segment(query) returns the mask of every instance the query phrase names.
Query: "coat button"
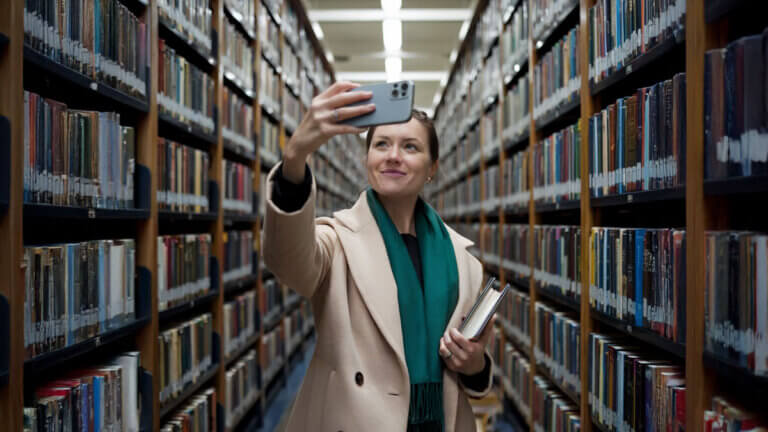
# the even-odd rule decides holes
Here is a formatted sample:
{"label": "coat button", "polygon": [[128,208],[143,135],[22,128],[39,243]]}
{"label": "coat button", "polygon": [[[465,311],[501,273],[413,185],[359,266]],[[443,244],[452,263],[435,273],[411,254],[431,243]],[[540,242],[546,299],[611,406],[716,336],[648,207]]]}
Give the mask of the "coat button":
{"label": "coat button", "polygon": [[361,372],[357,372],[355,376],[355,381],[358,386],[362,386],[364,382],[364,377],[362,373]]}

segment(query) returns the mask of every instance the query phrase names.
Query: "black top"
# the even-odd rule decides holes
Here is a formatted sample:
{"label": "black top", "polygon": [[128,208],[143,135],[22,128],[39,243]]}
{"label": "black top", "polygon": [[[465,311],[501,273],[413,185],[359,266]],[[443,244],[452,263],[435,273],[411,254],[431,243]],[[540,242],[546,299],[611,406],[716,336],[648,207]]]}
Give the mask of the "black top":
{"label": "black top", "polygon": [[[312,174],[307,164],[305,171],[304,179],[301,183],[297,184],[291,182],[284,177],[282,173],[282,165],[280,165],[275,173],[272,194],[272,202],[281,210],[285,212],[295,212],[302,208],[311,194],[312,178]],[[401,234],[406,246],[423,288],[423,281],[422,266],[420,256],[420,250],[417,238],[410,234]],[[463,374],[459,374],[463,383],[466,387],[476,391],[482,391],[488,381],[488,376],[490,373],[491,363],[486,361],[484,369],[480,373],[469,376]]]}

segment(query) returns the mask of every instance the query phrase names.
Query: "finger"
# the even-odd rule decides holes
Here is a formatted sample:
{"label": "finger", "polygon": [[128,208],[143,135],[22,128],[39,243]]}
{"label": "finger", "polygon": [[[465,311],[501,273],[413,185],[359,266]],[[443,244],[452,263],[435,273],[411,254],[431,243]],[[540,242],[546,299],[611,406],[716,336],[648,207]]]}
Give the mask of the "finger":
{"label": "finger", "polygon": [[446,345],[449,350],[453,353],[452,357],[456,357],[463,362],[467,361],[469,357],[468,353],[455,342],[451,335],[450,331],[446,333]]}
{"label": "finger", "polygon": [[450,352],[446,346],[443,338],[441,338],[440,341],[439,348],[439,352],[440,356],[444,358],[448,357]]}
{"label": "finger", "polygon": [[470,354],[475,351],[475,346],[474,348],[475,343],[471,341],[466,338],[456,329],[451,329],[450,334],[453,341],[462,349]]}
{"label": "finger", "polygon": [[334,110],[329,111],[328,114],[324,115],[324,120],[334,123],[342,122],[345,120],[369,113],[375,111],[375,104],[368,104],[364,105],[350,107],[345,107],[334,109],[338,114],[338,119],[335,119]]}
{"label": "finger", "polygon": [[356,88],[360,86],[360,84],[344,81],[338,81],[330,86],[324,91],[317,96],[323,99],[327,99],[332,97],[340,93]]}
{"label": "finger", "polygon": [[372,96],[372,92],[368,91],[347,91],[342,93],[333,95],[326,100],[325,104],[327,108],[332,109],[349,105],[358,102],[369,100]]}

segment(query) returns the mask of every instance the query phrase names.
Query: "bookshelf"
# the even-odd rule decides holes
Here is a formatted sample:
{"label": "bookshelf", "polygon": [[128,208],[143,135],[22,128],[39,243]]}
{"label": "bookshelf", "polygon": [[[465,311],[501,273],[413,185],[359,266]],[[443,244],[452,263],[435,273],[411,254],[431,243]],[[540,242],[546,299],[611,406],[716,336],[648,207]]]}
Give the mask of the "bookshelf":
{"label": "bookshelf", "polygon": [[[708,230],[747,230],[765,233],[764,208],[755,204],[766,197],[768,182],[763,175],[710,179],[706,177],[705,142],[705,51],[722,48],[742,37],[761,34],[768,24],[765,19],[749,15],[748,2],[737,0],[688,0],[684,11],[670,10],[679,24],[668,28],[654,45],[641,52],[621,51],[624,61],[604,60],[611,64],[598,76],[590,55],[592,15],[602,1],[484,0],[477,4],[469,30],[460,47],[434,116],[441,143],[441,172],[436,183],[428,187],[427,196],[446,221],[474,240],[486,271],[527,294],[532,329],[536,304],[545,303],[555,310],[576,316],[580,327],[580,394],[558,391],[562,398],[571,402],[581,416],[581,431],[610,431],[593,418],[589,388],[589,334],[609,335],[655,357],[679,366],[685,379],[685,429],[703,430],[705,411],[713,409],[713,396],[719,396],[766,424],[765,407],[756,402],[765,400],[766,380],[730,357],[709,353],[705,347],[707,300],[702,293],[706,284]],[[685,230],[685,263],[683,343],[660,335],[660,329],[598,311],[590,298],[590,232],[599,227],[670,229]],[[677,182],[669,182],[662,186],[595,194],[591,184],[590,119],[639,90],[670,79],[680,72],[685,72],[684,111],[676,130],[685,132]],[[577,43],[579,76],[578,95],[534,117],[535,100],[532,89],[523,114],[515,104],[520,83],[535,86],[533,72],[552,47],[577,24],[580,29]],[[579,124],[578,199],[535,200],[533,148],[545,137],[575,123]],[[541,225],[574,225],[580,228],[580,296],[572,297],[544,287],[534,276],[536,272],[534,228]],[[500,349],[496,357],[503,367],[497,379],[499,394],[504,396],[505,415],[532,429],[541,427],[534,422],[530,400],[521,399],[504,373],[506,343],[529,360],[530,394],[535,375],[557,387],[551,375],[541,367],[535,352],[521,344],[507,318],[498,323]],[[479,128],[480,137],[487,136],[489,124],[477,120],[480,114],[494,110],[486,99],[476,97],[475,89],[487,86],[478,70],[498,67],[498,61],[503,71],[501,95],[492,104],[505,107],[499,132],[492,130],[496,148],[477,146],[459,156],[459,161],[478,161],[479,168],[454,161],[464,142],[471,142],[470,126]],[[518,224],[529,228],[524,250],[511,249],[504,230],[488,231],[497,225]],[[520,190],[510,187],[509,173],[527,179]],[[492,46],[501,47],[498,58],[474,53]],[[525,163],[511,173],[505,162],[516,157]],[[528,34],[513,26],[522,17],[527,17]],[[482,180],[481,188],[473,190],[470,178],[478,174]],[[535,6],[544,4],[546,12],[535,18]],[[499,171],[497,177],[486,177],[490,169]],[[488,180],[499,184],[489,192]],[[520,49],[520,36],[528,49]],[[528,195],[523,206],[519,195]],[[517,125],[527,121],[524,131]]]}
{"label": "bookshelf", "polygon": [[[117,0],[146,27],[146,72],[144,89],[129,92],[110,85],[110,80],[89,76],[53,60],[24,40],[25,1],[11,2],[0,18],[0,238],[0,273],[7,275],[0,287],[0,416],[9,430],[22,430],[23,407],[32,402],[35,387],[78,367],[105,360],[123,350],[139,350],[138,392],[141,405],[139,420],[142,431],[158,430],[171,415],[204,389],[215,388],[219,432],[257,428],[269,409],[273,416],[287,407],[271,405],[269,399],[279,392],[297,392],[297,386],[286,387],[286,379],[313,338],[313,323],[304,299],[291,296],[265,316],[255,310],[255,331],[227,355],[220,336],[224,334],[224,304],[247,292],[254,292],[258,309],[262,308],[263,281],[273,277],[259,262],[262,187],[265,172],[277,163],[287,134],[296,127],[312,98],[334,80],[333,67],[326,61],[324,48],[315,36],[301,0],[247,2],[210,0],[210,32],[202,31],[178,14],[167,13],[170,3],[160,0]],[[123,209],[80,207],[24,202],[24,89],[66,104],[69,109],[119,112],[121,125],[131,126],[135,132],[135,168],[133,182],[133,206]],[[135,242],[135,317],[94,337],[29,359],[25,347],[25,246],[131,237]],[[209,312],[213,322],[211,365],[193,383],[162,404],[159,397],[161,362],[158,338],[162,331]],[[208,289],[202,294],[159,310],[158,236],[206,233],[210,238]],[[211,115],[201,123],[187,105],[170,109],[159,100],[160,74],[164,54],[158,47],[160,39],[175,55],[210,78],[212,84]],[[161,139],[178,143],[186,149],[204,152],[208,157],[206,195],[170,196],[187,207],[160,203],[158,146]],[[325,211],[349,206],[363,186],[364,172],[358,168],[361,142],[355,136],[331,144],[321,155],[329,170],[317,189],[334,197],[326,203]],[[227,391],[226,371],[255,349],[260,387],[228,419],[225,414]],[[248,270],[224,276],[226,233],[233,230],[252,233]],[[267,331],[286,332],[290,314],[301,317],[301,327],[274,365],[261,364],[262,339]],[[250,170],[243,181],[251,195],[239,196],[251,205],[236,212],[224,206],[227,190],[223,161],[234,162]],[[263,58],[276,73],[278,91],[273,99],[260,89],[259,65]],[[225,32],[233,30],[252,56],[227,62]],[[241,132],[226,131],[225,97],[242,101],[238,126],[247,125]],[[285,116],[284,90],[293,95],[299,115]],[[262,134],[262,117],[278,131],[277,135]],[[271,32],[261,32],[262,18],[270,19]],[[204,197],[208,207],[195,209]],[[237,9],[248,4],[248,12]]]}

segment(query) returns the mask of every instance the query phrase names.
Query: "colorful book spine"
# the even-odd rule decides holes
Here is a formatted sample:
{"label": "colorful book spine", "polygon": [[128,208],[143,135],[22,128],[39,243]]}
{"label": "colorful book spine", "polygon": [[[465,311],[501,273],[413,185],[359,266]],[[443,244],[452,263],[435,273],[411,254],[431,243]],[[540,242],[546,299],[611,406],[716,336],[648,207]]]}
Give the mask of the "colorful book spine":
{"label": "colorful book spine", "polygon": [[212,246],[211,234],[183,234],[179,235],[158,236],[157,241],[158,283],[158,309],[162,311],[190,301],[209,292],[211,285],[211,272],[209,260]]}
{"label": "colorful book spine", "polygon": [[161,427],[160,432],[185,432],[193,430],[197,432],[217,432],[217,396],[214,388],[209,388],[198,393],[190,398],[188,402],[180,409],[173,414],[170,419]]}
{"label": "colorful book spine", "polygon": [[239,279],[245,277],[254,273],[253,262],[254,240],[252,231],[241,230],[239,231],[228,231],[224,233],[224,260],[222,279],[224,283]]}
{"label": "colorful book spine", "polygon": [[670,0],[659,2],[640,2],[636,0],[598,0],[588,11],[589,30],[589,44],[590,78],[592,82],[600,82],[667,40],[674,39],[684,28],[686,0]]}
{"label": "colorful book spine", "polygon": [[275,278],[271,278],[263,282],[260,303],[260,314],[265,325],[270,322],[272,317],[280,313],[283,303],[283,292],[282,288]]}
{"label": "colorful book spine", "polygon": [[719,232],[706,232],[705,300],[705,351],[715,356],[735,364],[757,375],[768,376],[768,236],[760,233],[727,231]]}
{"label": "colorful book spine", "polygon": [[685,183],[686,143],[686,74],[680,73],[673,78],[638,90],[630,96],[621,98],[590,118],[588,127],[589,147],[590,190],[593,197],[597,197],[677,187]]}
{"label": "colorful book spine", "polygon": [[678,343],[685,343],[686,273],[685,231],[672,229],[616,228],[594,227],[590,235],[588,252],[591,256],[589,272],[591,306],[594,310],[637,327],[647,328],[662,337]]}
{"label": "colorful book spine", "polygon": [[159,399],[162,404],[178,396],[188,387],[193,384],[203,375],[216,365],[212,364],[213,356],[213,321],[211,313],[207,313],[167,330],[161,331],[158,340],[160,365],[159,378]]}
{"label": "colorful book spine", "polygon": [[531,276],[531,269],[530,267],[532,260],[529,259],[528,246],[530,231],[529,225],[515,224],[505,224],[502,229],[503,246],[502,263],[503,267],[514,277],[522,279],[526,279]]}
{"label": "colorful book spine", "polygon": [[282,328],[278,326],[271,331],[263,334],[259,351],[261,358],[260,358],[263,381],[263,385],[266,387],[271,380],[278,372],[281,367],[283,367],[285,359],[285,336]]}
{"label": "colorful book spine", "polygon": [[538,301],[535,306],[535,339],[534,356],[539,366],[547,370],[550,376],[560,388],[576,395],[580,394],[581,389],[580,370],[580,328],[578,317],[574,318],[571,314],[558,311]]}
{"label": "colorful book spine", "polygon": [[145,99],[146,95],[149,58],[148,42],[148,30],[145,23],[137,17],[118,0],[24,0],[24,42],[37,52],[64,66],[132,96]]}
{"label": "colorful book spine", "polygon": [[76,369],[61,377],[40,385],[34,389],[31,406],[23,408],[24,431],[36,432],[44,430],[75,431],[109,430],[114,431],[139,431],[138,388],[139,352],[125,352],[104,363],[89,367]]}
{"label": "colorful book spine", "polygon": [[259,361],[259,355],[255,349],[245,354],[234,366],[227,370],[225,378],[226,392],[226,405],[225,409],[226,421],[227,428],[235,428],[234,420],[238,418],[242,418],[253,405],[258,398],[261,378],[261,371]]}
{"label": "colorful book spine", "polygon": [[215,87],[212,77],[207,74],[183,57],[177,54],[175,50],[166,44],[163,39],[158,39],[158,89],[157,100],[160,111],[186,124],[200,128],[204,132],[210,134],[215,132],[214,114],[215,98],[214,91]]}
{"label": "colorful book spine", "polygon": [[571,400],[563,396],[547,379],[540,375],[535,375],[532,390],[532,401],[531,414],[535,432],[579,432],[581,424],[579,409]]}
{"label": "colorful book spine", "polygon": [[726,48],[707,51],[704,60],[704,179],[720,179],[734,177],[768,176],[768,138],[765,133],[768,126],[768,96],[765,72],[768,68],[768,53],[765,49],[768,32],[767,28],[762,34],[744,37],[731,42]]}
{"label": "colorful book spine", "polygon": [[579,199],[581,186],[580,181],[580,122],[553,134],[545,138],[534,145],[531,155],[534,180],[533,189],[534,200],[538,203],[553,203],[561,201],[571,201]]}
{"label": "colorful book spine", "polygon": [[530,192],[528,178],[528,157],[529,153],[526,149],[525,151],[515,153],[512,157],[504,161],[501,204],[505,210],[522,211],[527,210],[530,197]]}
{"label": "colorful book spine", "polygon": [[577,0],[533,0],[531,3],[531,11],[530,15],[532,35],[535,40],[541,40],[546,38],[547,34],[551,32],[573,9],[578,7],[579,3]]}
{"label": "colorful book spine", "polygon": [[212,18],[213,14],[210,0],[158,0],[158,18],[165,25],[173,29],[182,35],[207,56],[212,52]]}
{"label": "colorful book spine", "polygon": [[531,396],[530,365],[526,355],[515,349],[512,344],[507,343],[504,347],[504,361],[502,365],[502,383],[504,394],[512,400],[519,411],[525,418],[529,418],[531,413],[530,406]]}
{"label": "colorful book spine", "polygon": [[580,27],[577,25],[558,41],[552,47],[548,52],[544,54],[534,67],[534,86],[533,90],[534,106],[533,114],[536,121],[545,115],[554,111],[563,105],[578,99],[581,85],[578,43],[579,39]]}
{"label": "colorful book spine", "polygon": [[[706,432],[737,431],[758,431],[766,429],[765,421],[760,419],[759,413],[750,413],[720,396],[716,396],[712,398],[712,409],[704,411],[704,426],[703,430]],[[681,409],[684,415],[685,402],[683,398]]]}
{"label": "colorful book spine", "polygon": [[273,165],[279,161],[281,157],[279,126],[266,116],[262,116],[261,119],[260,142],[260,157],[264,160]]}
{"label": "colorful book spine", "polygon": [[125,209],[134,207],[134,178],[136,151],[135,132],[132,127],[121,126],[119,113],[69,109],[65,104],[24,91],[24,202],[29,203],[109,209]]}
{"label": "colorful book spine", "polygon": [[633,340],[614,339],[597,333],[591,333],[589,337],[589,368],[588,383],[589,399],[593,422],[612,432],[625,431],[658,431],[681,430],[685,427],[685,411],[679,409],[685,406],[685,374],[682,368],[668,361],[657,360],[636,347]]}
{"label": "colorful book spine", "polygon": [[24,315],[24,337],[27,359],[73,345],[97,336],[112,329],[120,328],[135,317],[135,295],[136,251],[134,239],[100,240],[44,246],[24,247],[25,286]]}
{"label": "colorful book spine", "polygon": [[253,171],[248,166],[235,162],[227,160],[222,160],[222,164],[224,176],[224,186],[223,209],[227,211],[244,214],[249,214],[253,213]]}
{"label": "colorful book spine", "polygon": [[260,105],[264,107],[267,111],[271,111],[272,115],[277,116],[280,111],[280,79],[279,75],[271,65],[263,57],[259,61],[260,69],[259,80],[259,95]]}
{"label": "colorful book spine", "polygon": [[516,81],[514,85],[507,91],[503,105],[503,139],[505,143],[522,139],[528,132],[530,128],[530,117],[529,113],[530,93],[530,87],[527,73]]}
{"label": "colorful book spine", "polygon": [[517,346],[529,350],[531,345],[530,318],[530,300],[527,293],[520,291],[520,287],[515,287],[516,289],[509,290],[504,301],[500,306],[497,316],[507,337],[513,340]]}
{"label": "colorful book spine", "polygon": [[238,96],[225,86],[223,90],[222,133],[224,140],[233,145],[247,151],[255,151],[253,136],[254,132],[253,127],[254,118],[252,105]]}
{"label": "colorful book spine", "polygon": [[535,225],[533,233],[535,266],[533,274],[539,288],[572,299],[578,304],[581,292],[581,277],[580,252],[581,232],[579,226],[553,226]]}
{"label": "colorful book spine", "polygon": [[209,211],[209,174],[210,158],[208,153],[164,138],[157,138],[157,161],[158,185],[157,198],[158,206],[162,209],[179,212],[199,213]]}
{"label": "colorful book spine", "polygon": [[257,327],[257,308],[258,310],[256,290],[245,293],[224,304],[224,319],[223,342],[225,355],[228,356],[244,345],[256,333]]}

